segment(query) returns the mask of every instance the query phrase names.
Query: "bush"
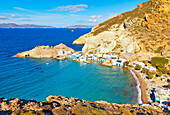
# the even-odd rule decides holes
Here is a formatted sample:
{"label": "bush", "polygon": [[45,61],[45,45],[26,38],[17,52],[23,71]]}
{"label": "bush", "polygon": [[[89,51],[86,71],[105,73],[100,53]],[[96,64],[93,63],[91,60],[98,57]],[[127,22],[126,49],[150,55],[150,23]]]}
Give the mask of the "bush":
{"label": "bush", "polygon": [[168,71],[166,67],[157,67],[157,69],[161,72],[165,74],[169,72]]}
{"label": "bush", "polygon": [[148,69],[144,68],[143,67],[142,72],[147,74],[149,71]]}
{"label": "bush", "polygon": [[153,52],[155,53],[160,53],[162,51],[163,47],[161,46],[160,46],[157,48],[158,49]]}
{"label": "bush", "polygon": [[145,60],[141,61],[145,64],[148,62]]}
{"label": "bush", "polygon": [[124,66],[128,66],[129,65],[129,61],[125,61],[123,64]]}
{"label": "bush", "polygon": [[157,73],[157,77],[161,77],[162,76],[162,72],[158,72],[160,73]]}
{"label": "bush", "polygon": [[141,70],[142,66],[141,67],[138,63],[135,67],[135,70]]}
{"label": "bush", "polygon": [[168,85],[169,89],[170,87],[170,82]]}
{"label": "bush", "polygon": [[151,61],[152,66],[156,67],[157,65],[162,64],[164,66],[166,64],[168,64],[168,59],[167,59],[164,57],[153,57]]}
{"label": "bush", "polygon": [[130,67],[134,68],[134,66],[132,65],[127,65]]}
{"label": "bush", "polygon": [[124,50],[121,50],[122,53]]}
{"label": "bush", "polygon": [[150,72],[148,72],[148,78],[151,79],[153,78],[153,74]]}

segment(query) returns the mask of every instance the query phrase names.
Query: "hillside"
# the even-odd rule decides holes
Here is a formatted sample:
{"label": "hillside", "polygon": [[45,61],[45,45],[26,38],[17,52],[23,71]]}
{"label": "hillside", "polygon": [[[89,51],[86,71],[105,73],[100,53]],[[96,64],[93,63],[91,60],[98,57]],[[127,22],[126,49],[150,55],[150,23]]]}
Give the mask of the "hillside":
{"label": "hillside", "polygon": [[119,15],[117,15],[102,23],[94,27],[91,32],[82,36],[78,39],[73,42],[73,44],[85,44],[82,50],[85,53],[91,53],[89,52],[97,53],[95,52],[102,53],[107,53],[120,52],[129,53],[144,54],[149,53],[153,55],[158,55],[169,56],[170,54],[170,33],[169,22],[170,1],[168,0],[150,0],[144,3],[138,4],[137,8],[132,11],[123,13]]}
{"label": "hillside", "polygon": [[164,113],[161,109],[160,107],[156,107],[144,106],[139,106],[138,104],[134,105],[130,104],[122,104],[108,103],[104,101],[89,102],[89,101],[82,100],[75,98],[71,98],[60,96],[49,96],[46,98],[47,100],[48,101],[44,101],[38,102],[34,100],[27,100],[15,98],[10,99],[0,98],[0,114],[3,115],[11,115],[9,114],[16,115],[67,115],[114,115],[112,114],[117,115],[145,115],[143,114],[152,115],[165,115],[168,113]]}
{"label": "hillside", "polygon": [[1,25],[0,23],[0,28],[56,28],[54,27],[41,25],[25,24],[19,25],[14,23],[2,23]]}

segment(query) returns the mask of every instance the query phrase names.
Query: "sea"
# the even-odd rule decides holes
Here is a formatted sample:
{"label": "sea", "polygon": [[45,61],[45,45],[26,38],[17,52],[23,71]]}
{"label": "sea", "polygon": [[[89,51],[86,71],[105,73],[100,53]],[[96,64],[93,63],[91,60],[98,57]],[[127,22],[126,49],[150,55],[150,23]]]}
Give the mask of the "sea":
{"label": "sea", "polygon": [[[69,59],[62,61],[58,61],[55,59],[45,59],[25,58],[21,58],[13,57],[14,54],[32,49],[37,46],[45,45],[54,46],[63,43],[77,51],[81,51],[83,46],[84,45],[72,45],[73,41],[85,34],[91,31],[91,29],[75,29],[73,30],[64,28],[60,29],[56,29],[0,29],[0,97],[11,98],[31,99],[39,101],[45,101],[47,96],[52,95],[60,95],[68,97],[73,97],[90,101],[96,101],[103,100],[112,103],[127,104],[125,103],[133,104],[137,103],[137,96],[138,94],[136,86],[130,86],[129,83],[135,83],[134,79],[131,75],[130,71],[117,66],[111,67],[107,67],[94,63],[88,64],[75,62]],[[49,63],[48,65],[45,63]]]}

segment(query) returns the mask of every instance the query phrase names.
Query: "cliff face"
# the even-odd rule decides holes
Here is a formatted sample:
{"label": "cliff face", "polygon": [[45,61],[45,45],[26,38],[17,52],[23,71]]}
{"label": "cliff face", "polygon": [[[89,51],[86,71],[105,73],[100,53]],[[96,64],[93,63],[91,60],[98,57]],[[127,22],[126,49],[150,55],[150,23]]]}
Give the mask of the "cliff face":
{"label": "cliff face", "polygon": [[137,8],[132,11],[123,13],[119,15],[115,16],[104,22],[94,27],[91,32],[82,36],[73,42],[73,44],[85,44],[82,50],[85,53],[110,53],[117,52],[138,53],[158,53],[162,55],[166,56],[169,54],[170,44],[169,21],[170,1],[168,0],[150,0],[144,3],[138,4]]}

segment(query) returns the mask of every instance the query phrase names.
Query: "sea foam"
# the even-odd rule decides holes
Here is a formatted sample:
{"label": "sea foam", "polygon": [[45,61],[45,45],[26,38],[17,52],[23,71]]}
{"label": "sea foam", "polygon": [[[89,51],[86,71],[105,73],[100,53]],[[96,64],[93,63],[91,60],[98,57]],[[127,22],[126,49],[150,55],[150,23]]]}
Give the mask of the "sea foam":
{"label": "sea foam", "polygon": [[130,71],[132,75],[135,79],[137,83],[136,89],[137,87],[138,95],[137,100],[139,104],[142,104],[141,93],[142,95],[140,85],[141,85],[138,78],[137,78],[135,73],[131,70]]}

